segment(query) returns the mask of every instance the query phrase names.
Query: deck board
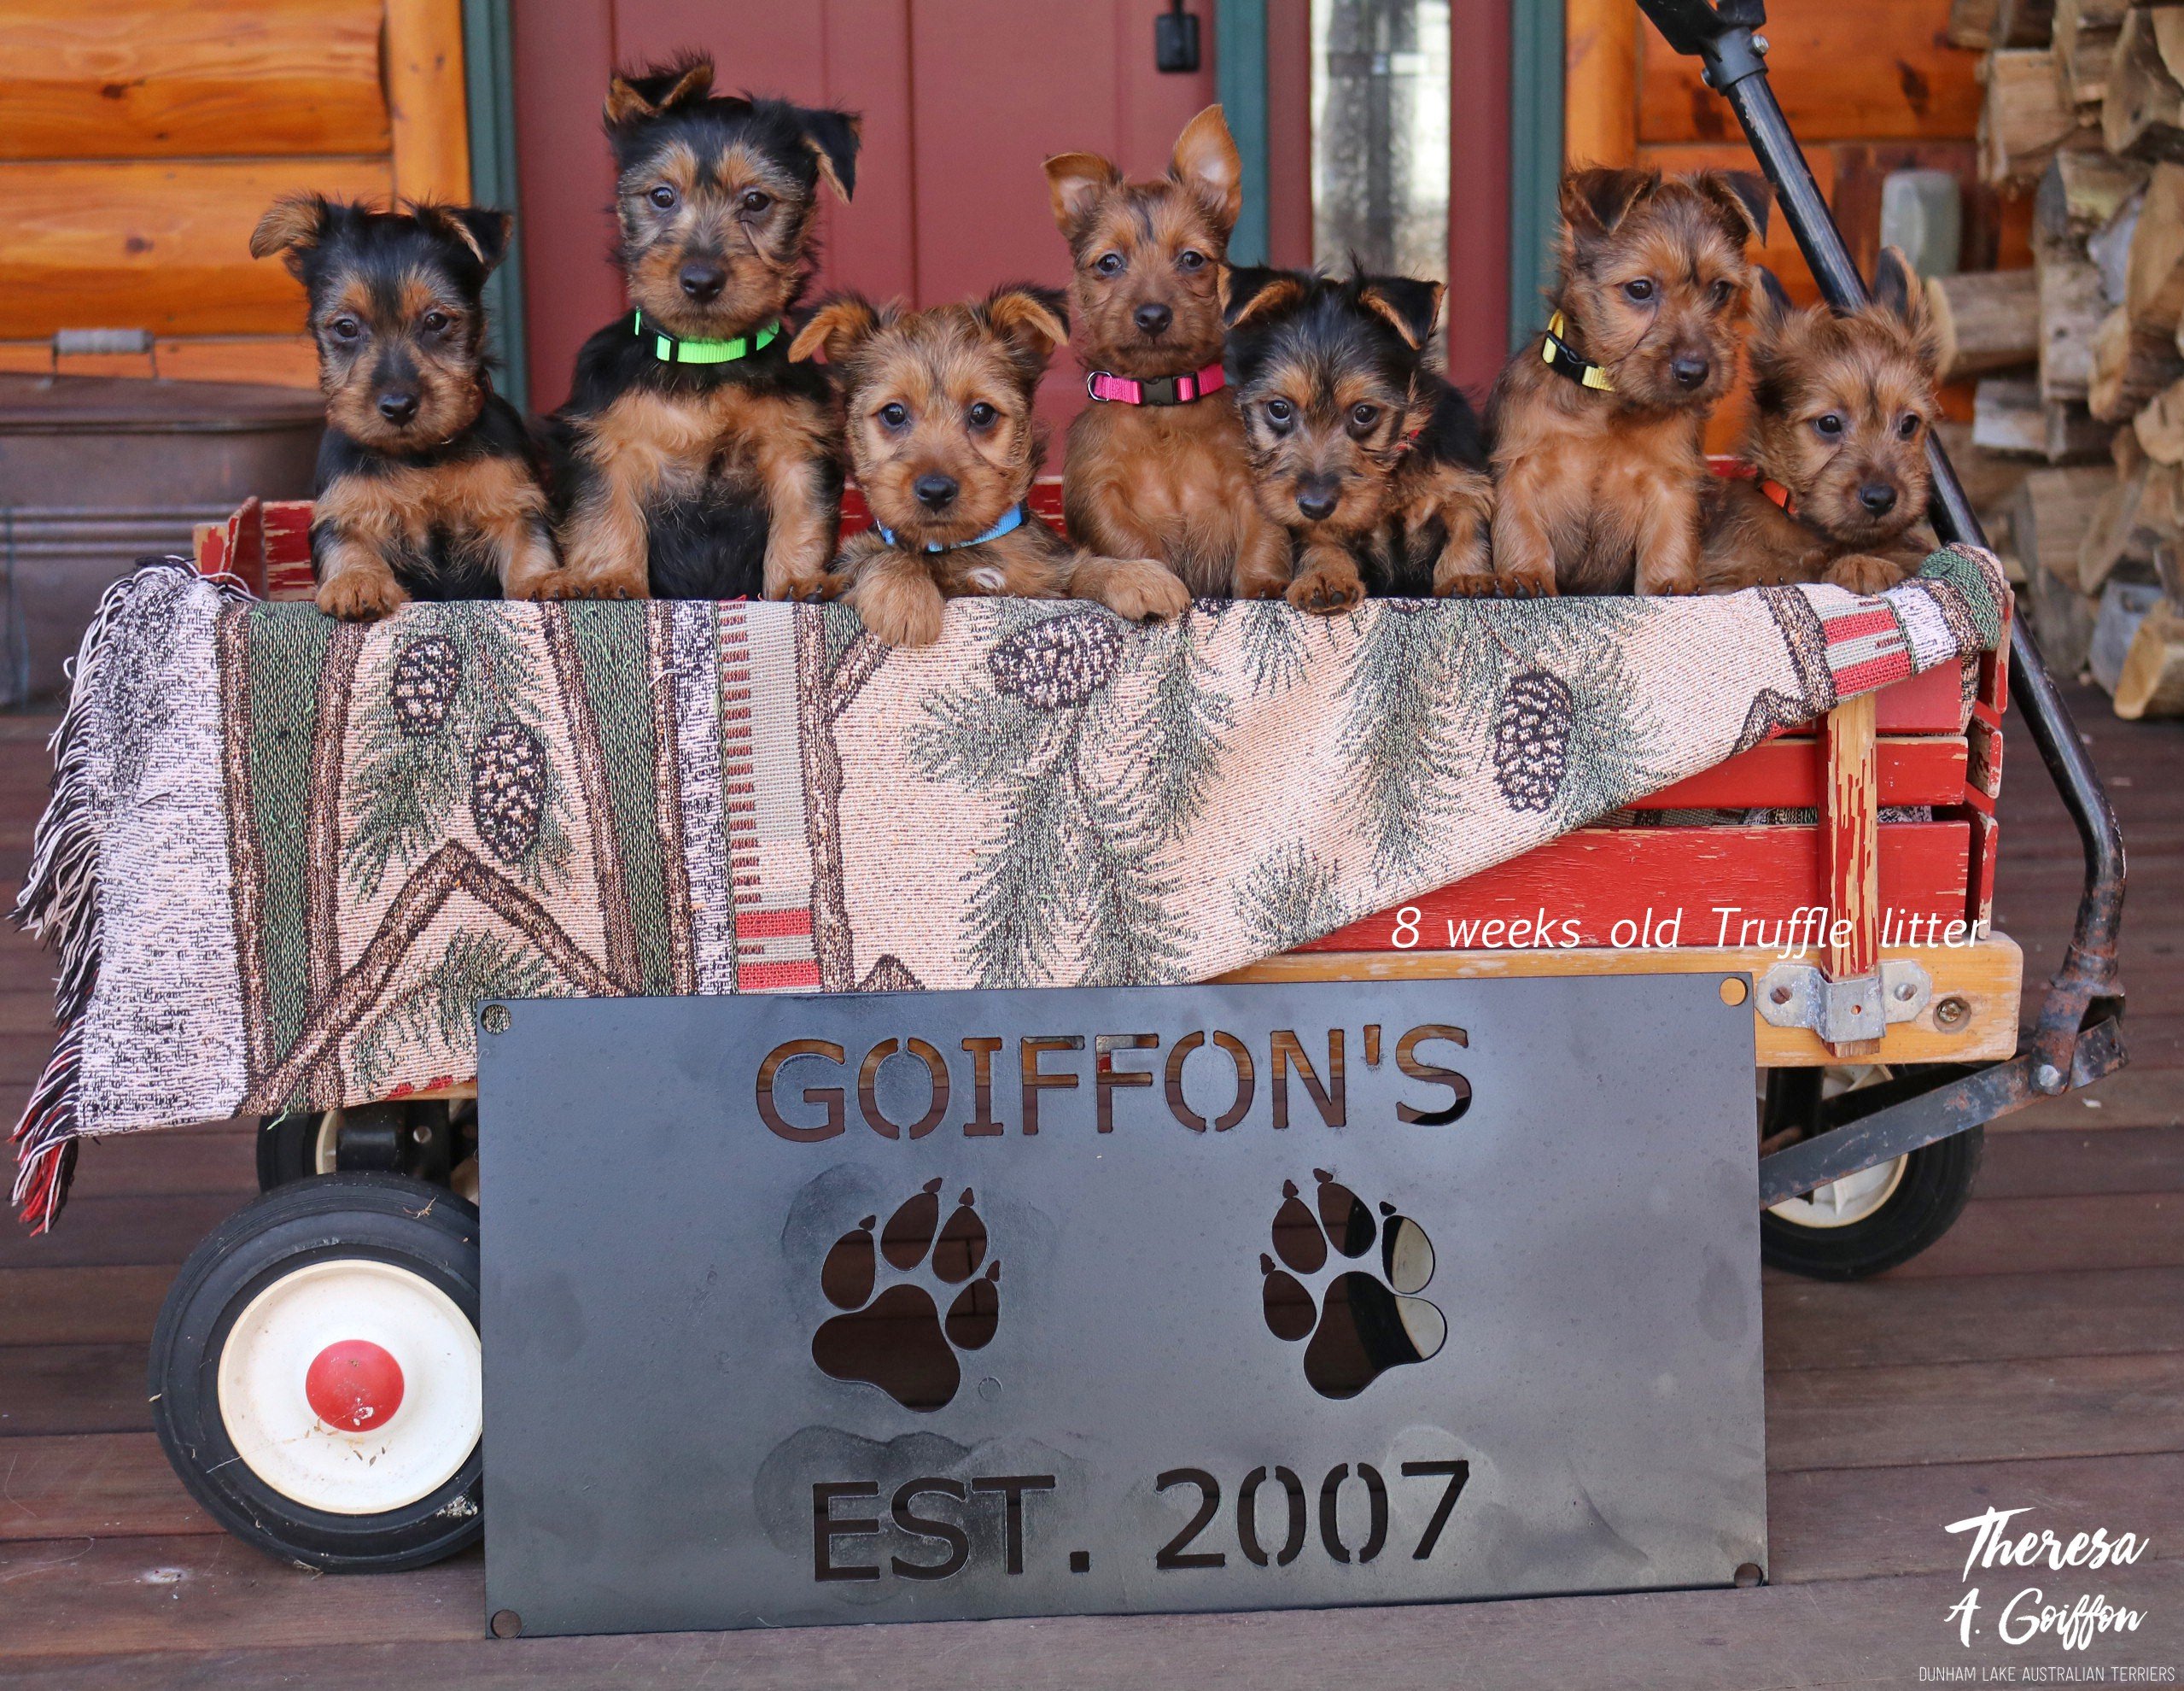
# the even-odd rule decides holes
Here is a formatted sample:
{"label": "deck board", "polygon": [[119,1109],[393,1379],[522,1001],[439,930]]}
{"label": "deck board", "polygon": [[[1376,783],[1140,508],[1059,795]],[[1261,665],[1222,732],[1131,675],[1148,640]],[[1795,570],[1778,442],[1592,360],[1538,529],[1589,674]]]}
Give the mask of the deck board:
{"label": "deck board", "polygon": [[[476,1552],[420,1573],[376,1579],[319,1578],[275,1563],[221,1534],[187,1497],[148,1430],[143,1352],[160,1298],[184,1255],[254,1189],[250,1128],[216,1124],[88,1146],[71,1208],[49,1239],[0,1231],[0,1676],[12,1687],[382,1688],[389,1684],[662,1687],[1095,1687],[1217,1682],[1277,1688],[1340,1675],[1382,1691],[1421,1688],[1863,1686],[1914,1682],[1918,1665],[2012,1656],[1959,1653],[1940,1618],[1960,1594],[1961,1542],[1942,1527],[1991,1505],[2153,1534],[2149,1559],[2099,1583],[2149,1617],[2126,1648],[2070,1659],[2184,1664],[2184,1542],[2167,1519],[2184,1487],[2184,898],[2183,728],[2121,724],[2075,689],[2070,696],[2123,814],[2134,877],[2123,931],[2133,1064],[2092,1093],[2040,1103],[1991,1132],[1979,1195],[1940,1246],[1882,1281],[1835,1286],[1770,1273],[1765,1284],[1772,1564],[1766,1589],[1428,1607],[494,1643],[482,1638],[482,1563]],[[2028,746],[2012,759],[2005,793],[1997,923],[2024,945],[2031,990],[2062,955],[2079,869],[2070,828]],[[0,1108],[17,1109],[44,1055],[50,964],[24,936],[0,927]],[[0,717],[0,866],[17,869],[43,786],[44,722]]]}

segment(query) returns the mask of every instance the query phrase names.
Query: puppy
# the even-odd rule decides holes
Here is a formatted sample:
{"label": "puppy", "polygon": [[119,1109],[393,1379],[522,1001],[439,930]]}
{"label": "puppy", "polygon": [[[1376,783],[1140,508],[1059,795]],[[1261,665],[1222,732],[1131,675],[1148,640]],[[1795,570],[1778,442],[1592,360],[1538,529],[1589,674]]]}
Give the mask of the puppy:
{"label": "puppy", "polygon": [[617,169],[618,257],[634,311],[595,334],[580,351],[570,401],[556,417],[561,543],[569,595],[600,598],[820,597],[837,531],[842,473],[831,393],[823,371],[790,362],[783,319],[806,285],[814,263],[813,221],[821,181],[846,201],[853,190],[859,120],[849,114],[711,93],[711,61],[694,56],[611,83],[604,116]]}
{"label": "puppy", "polygon": [[1036,392],[1052,352],[1068,337],[1063,296],[1052,290],[1009,285],[978,302],[909,313],[845,295],[820,307],[796,339],[789,355],[799,362],[822,350],[842,379],[850,458],[876,526],[847,541],[833,565],[844,595],[875,635],[893,645],[925,646],[939,638],[946,599],[978,594],[1095,600],[1134,621],[1180,614],[1190,602],[1184,584],[1156,560],[1098,558],[1062,539],[1025,507],[1042,455],[1032,413]]}
{"label": "puppy", "polygon": [[343,619],[379,618],[408,600],[543,596],[558,575],[540,471],[522,418],[489,388],[484,360],[483,282],[505,255],[511,221],[505,212],[417,203],[399,213],[300,195],[277,201],[255,226],[249,249],[260,260],[278,252],[305,286],[329,418],[318,454],[311,550],[319,609]]}
{"label": "puppy", "polygon": [[1766,201],[1759,178],[1714,171],[1665,178],[1656,170],[1591,168],[1570,173],[1562,183],[1559,274],[1549,328],[1506,366],[1488,412],[1497,487],[1491,571],[1458,583],[1460,592],[1690,594],[1699,588],[1699,500],[1707,474],[1701,439],[1706,417],[1732,382],[1752,276],[1745,244],[1764,231]]}
{"label": "puppy", "polygon": [[1465,400],[1426,360],[1443,292],[1439,283],[1358,275],[1345,281],[1280,270],[1238,269],[1231,275],[1228,307],[1229,347],[1258,505],[1294,550],[1282,591],[1294,607],[1319,614],[1351,609],[1366,595],[1439,594],[1485,573],[1492,493],[1475,418]]}
{"label": "puppy", "polygon": [[1930,488],[1926,438],[1936,415],[1939,350],[1919,285],[1900,252],[1889,248],[1877,263],[1872,306],[1838,318],[1822,305],[1797,311],[1772,273],[1760,271],[1762,290],[1748,348],[1756,411],[1742,454],[1757,471],[1755,481],[1718,479],[1708,493],[1702,576],[1707,591],[1720,593],[1749,586],[1827,581],[1860,594],[1880,592],[1906,578],[1933,548],[1918,538]]}
{"label": "puppy", "polygon": [[1070,425],[1065,459],[1064,503],[1070,536],[1094,553],[1160,558],[1200,596],[1273,597],[1289,584],[1287,536],[1252,500],[1242,426],[1224,383],[1220,289],[1227,245],[1241,204],[1241,161],[1219,106],[1203,110],[1181,132],[1165,180],[1129,183],[1112,162],[1089,152],[1063,154],[1045,163],[1054,214],[1072,254],[1072,301],[1077,316],[1090,405]]}

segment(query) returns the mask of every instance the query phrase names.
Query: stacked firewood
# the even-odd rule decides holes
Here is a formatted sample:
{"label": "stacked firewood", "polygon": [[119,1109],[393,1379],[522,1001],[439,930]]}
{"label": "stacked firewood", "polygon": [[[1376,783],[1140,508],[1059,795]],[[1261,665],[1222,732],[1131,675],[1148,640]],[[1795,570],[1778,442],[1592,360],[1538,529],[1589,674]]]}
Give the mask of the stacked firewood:
{"label": "stacked firewood", "polygon": [[2032,195],[2031,268],[1933,277],[1928,284],[1949,379],[1977,382],[1966,481],[1976,487],[2007,463],[2033,465],[1994,512],[1996,537],[2020,562],[2034,627],[2052,669],[2066,675],[2088,669],[2125,717],[2184,715],[2184,3],[2120,0],[1953,0],[1950,38],[1985,50],[1980,144],[1983,176],[2004,192]]}

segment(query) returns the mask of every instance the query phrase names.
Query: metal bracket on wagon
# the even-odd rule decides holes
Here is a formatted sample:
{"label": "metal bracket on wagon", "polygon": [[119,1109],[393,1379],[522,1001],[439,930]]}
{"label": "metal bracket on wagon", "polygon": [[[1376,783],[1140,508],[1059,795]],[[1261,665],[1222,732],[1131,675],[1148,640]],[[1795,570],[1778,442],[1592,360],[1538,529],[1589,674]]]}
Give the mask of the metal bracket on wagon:
{"label": "metal bracket on wagon", "polygon": [[1886,1025],[1912,1021],[1932,998],[1932,977],[1923,965],[1912,959],[1887,959],[1880,963],[1878,974],[1831,981],[1816,964],[1784,961],[1772,966],[1757,984],[1757,1007],[1761,1017],[1775,1027],[1810,1028],[1831,1045],[1883,1038]]}

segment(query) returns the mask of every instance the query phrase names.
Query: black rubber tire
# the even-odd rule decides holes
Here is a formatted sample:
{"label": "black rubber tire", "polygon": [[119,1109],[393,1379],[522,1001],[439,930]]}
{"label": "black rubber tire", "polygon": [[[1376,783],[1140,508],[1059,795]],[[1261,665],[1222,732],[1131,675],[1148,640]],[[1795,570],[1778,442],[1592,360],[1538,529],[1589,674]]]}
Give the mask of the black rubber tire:
{"label": "black rubber tire", "polygon": [[476,1542],[482,1530],[482,1442],[441,1489],[401,1508],[367,1516],[337,1515],[303,1506],[263,1483],[237,1454],[221,1419],[217,1382],[221,1349],[234,1322],[254,1296],[280,1277],[317,1260],[361,1256],[398,1264],[444,1291],[475,1326],[479,1319],[478,1217],[475,1207],[444,1189],[390,1174],[347,1173],[302,1179],[252,1201],[203,1241],[185,1261],[162,1307],[152,1343],[148,1383],[155,1429],[174,1470],[194,1497],[231,1533],[276,1557],[329,1572],[395,1571],[435,1562]]}
{"label": "black rubber tire", "polygon": [[1884,1204],[1873,1214],[1848,1226],[1829,1229],[1807,1227],[1765,1210],[1761,1216],[1761,1255],[1766,1265],[1817,1279],[1847,1280],[1867,1278],[1901,1265],[1936,1243],[1958,1218],[1971,1197],[1983,1152],[1984,1127],[1976,1126],[1911,1152],[1901,1182]]}
{"label": "black rubber tire", "polygon": [[318,1167],[318,1138],[324,1118],[322,1112],[295,1112],[283,1117],[261,1121],[256,1139],[256,1170],[260,1191],[264,1193],[324,1172]]}

